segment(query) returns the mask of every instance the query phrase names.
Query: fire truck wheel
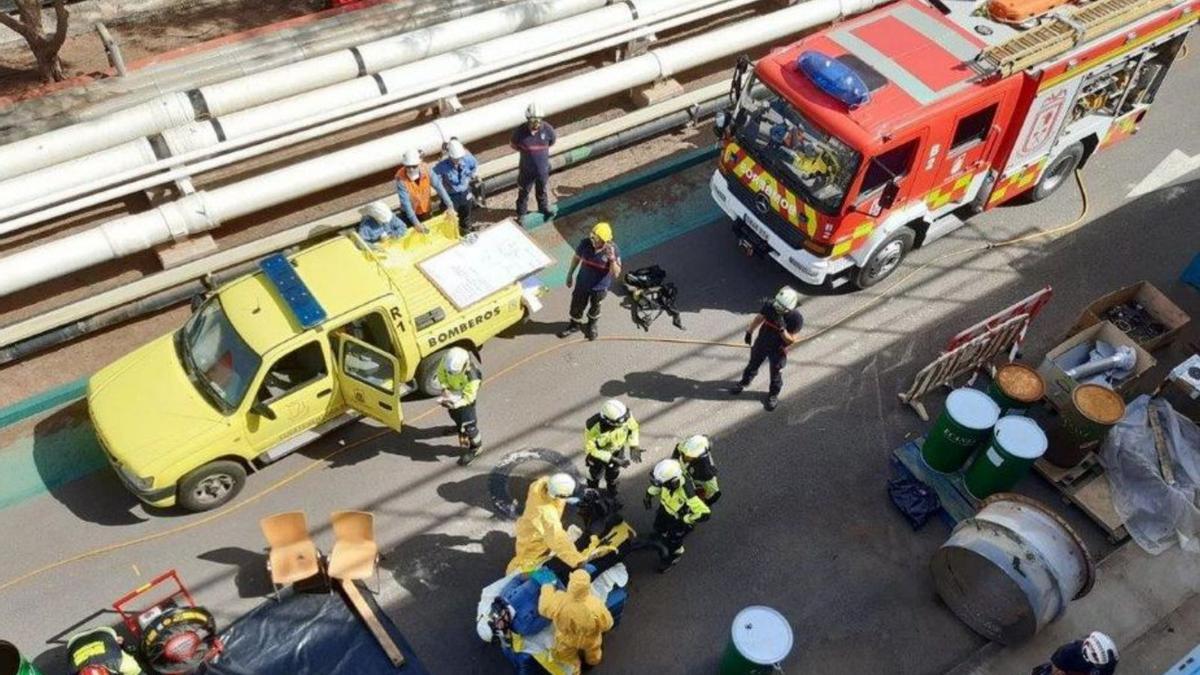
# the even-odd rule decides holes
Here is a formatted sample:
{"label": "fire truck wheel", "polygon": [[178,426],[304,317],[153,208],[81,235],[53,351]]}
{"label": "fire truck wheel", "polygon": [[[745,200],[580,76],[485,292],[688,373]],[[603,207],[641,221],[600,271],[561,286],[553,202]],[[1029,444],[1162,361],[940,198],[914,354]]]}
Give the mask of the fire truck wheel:
{"label": "fire truck wheel", "polygon": [[233,499],[240,491],[244,485],[246,477],[246,469],[238,462],[227,460],[217,460],[204,465],[188,474],[178,483],[177,503],[187,510],[196,512],[214,509]]}
{"label": "fire truck wheel", "polygon": [[1029,202],[1037,202],[1048,197],[1065,183],[1067,179],[1079,165],[1084,155],[1084,148],[1079,142],[1067,148],[1050,163],[1035,188],[1030,191]]}
{"label": "fire truck wheel", "polygon": [[881,243],[870,257],[855,273],[853,280],[856,287],[862,289],[872,286],[883,280],[898,268],[904,257],[912,247],[915,240],[915,234],[909,227],[902,227]]}

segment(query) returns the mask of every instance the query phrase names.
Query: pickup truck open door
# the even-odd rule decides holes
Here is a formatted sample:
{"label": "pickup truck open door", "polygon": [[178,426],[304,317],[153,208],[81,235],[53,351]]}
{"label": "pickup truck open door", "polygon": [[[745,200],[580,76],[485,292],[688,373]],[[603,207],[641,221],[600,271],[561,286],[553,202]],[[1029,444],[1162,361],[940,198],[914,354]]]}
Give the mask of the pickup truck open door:
{"label": "pickup truck open door", "polygon": [[350,407],[398,431],[402,428],[403,417],[400,399],[407,389],[398,381],[401,371],[399,360],[395,356],[351,336],[339,335],[337,378],[345,403]]}

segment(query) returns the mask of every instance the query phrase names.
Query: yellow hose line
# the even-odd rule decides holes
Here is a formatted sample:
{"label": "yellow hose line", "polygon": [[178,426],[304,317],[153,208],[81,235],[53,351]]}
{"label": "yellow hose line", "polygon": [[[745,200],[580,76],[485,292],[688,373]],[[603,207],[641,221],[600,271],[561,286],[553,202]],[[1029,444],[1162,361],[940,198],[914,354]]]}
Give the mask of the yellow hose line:
{"label": "yellow hose line", "polygon": [[[223,518],[251,504],[317,468],[337,455],[386,435],[391,430],[382,430],[351,443],[334,449],[255,494],[199,519],[165,530],[100,547],[45,565],[0,584],[0,592],[40,575],[75,562],[178,534]],[[1043,238],[1060,236],[1080,227],[1089,212],[1089,198],[1078,168],[1074,174],[1082,199],[1082,208],[1079,216],[1069,224],[1049,230],[989,244],[969,247],[944,254],[924,263],[884,289],[878,296],[864,302],[832,323],[801,338],[797,343],[811,340],[857,316],[886,297],[897,288],[927,268],[941,261],[973,252],[980,252]],[[747,348],[743,343],[684,338],[646,336],[600,336],[599,341],[656,343]],[[525,357],[488,376],[488,380],[495,380],[534,360],[564,348],[585,343],[584,338],[552,344]],[[416,422],[438,411],[435,406],[406,421]]]}

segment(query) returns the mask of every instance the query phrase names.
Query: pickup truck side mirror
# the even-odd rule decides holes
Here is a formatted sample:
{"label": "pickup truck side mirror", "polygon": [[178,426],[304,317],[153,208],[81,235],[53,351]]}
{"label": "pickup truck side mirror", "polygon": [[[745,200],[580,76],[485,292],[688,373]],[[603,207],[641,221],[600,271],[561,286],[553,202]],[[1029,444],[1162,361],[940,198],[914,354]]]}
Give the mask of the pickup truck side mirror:
{"label": "pickup truck side mirror", "polygon": [[900,191],[899,186],[895,180],[890,180],[883,187],[877,203],[881,209],[890,209],[895,203]]}
{"label": "pickup truck side mirror", "polygon": [[729,115],[728,111],[722,110],[715,113],[713,131],[715,136],[719,139],[723,137],[729,121]]}
{"label": "pickup truck side mirror", "polygon": [[251,406],[251,412],[272,421],[277,419],[277,415],[269,405],[263,401],[255,400]]}

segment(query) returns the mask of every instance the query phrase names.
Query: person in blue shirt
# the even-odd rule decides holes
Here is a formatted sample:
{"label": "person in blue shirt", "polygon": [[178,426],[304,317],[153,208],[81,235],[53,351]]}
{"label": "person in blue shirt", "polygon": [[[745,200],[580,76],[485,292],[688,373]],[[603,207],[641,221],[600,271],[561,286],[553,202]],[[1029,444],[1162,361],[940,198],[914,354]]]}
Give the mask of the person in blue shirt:
{"label": "person in blue shirt", "polygon": [[420,152],[415,148],[411,148],[403,154],[402,165],[395,175],[395,185],[401,209],[405,219],[410,226],[423,233],[427,231],[422,221],[433,214],[432,193],[436,193],[444,208],[453,213],[454,207],[439,177],[422,164]]}
{"label": "person in blue shirt", "polygon": [[535,195],[538,208],[546,220],[552,218],[553,212],[549,203],[548,186],[550,167],[550,156],[549,149],[557,140],[556,133],[553,127],[543,120],[543,112],[539,103],[533,102],[526,109],[526,123],[516,128],[510,137],[510,146],[519,152],[518,181],[518,190],[516,206],[516,214],[519,222],[527,212],[530,187],[536,187]]}
{"label": "person in blue shirt", "polygon": [[1055,651],[1049,662],[1040,665],[1033,669],[1032,675],[1114,675],[1119,659],[1117,646],[1110,636],[1102,632],[1094,631],[1082,639],[1065,644]]}
{"label": "person in blue shirt", "polygon": [[601,310],[601,304],[613,281],[620,274],[621,263],[610,223],[600,222],[594,226],[588,238],[580,242],[568,268],[566,285],[573,288],[569,312],[570,324],[557,334],[561,339],[581,330],[589,340],[595,340],[598,335],[596,326]]}
{"label": "person in blue shirt", "polygon": [[401,238],[406,234],[408,229],[401,219],[382,201],[374,201],[359,209],[362,218],[358,226],[358,234],[365,241],[372,244],[380,243],[392,238]]}
{"label": "person in blue shirt", "polygon": [[478,169],[478,163],[476,159],[457,138],[451,138],[446,145],[446,156],[433,167],[434,178],[439,180],[448,195],[450,202],[447,206],[457,212],[460,232],[464,235],[472,231],[471,220],[474,198],[472,184],[476,177]]}

